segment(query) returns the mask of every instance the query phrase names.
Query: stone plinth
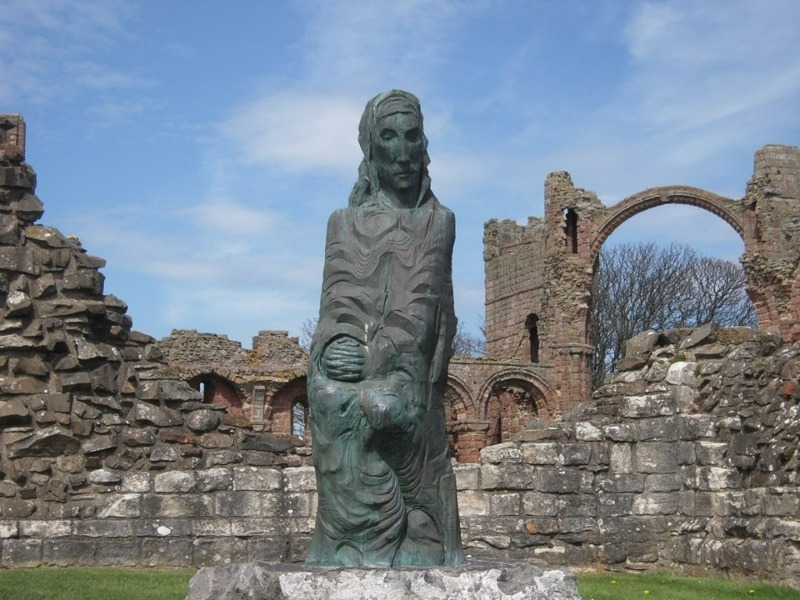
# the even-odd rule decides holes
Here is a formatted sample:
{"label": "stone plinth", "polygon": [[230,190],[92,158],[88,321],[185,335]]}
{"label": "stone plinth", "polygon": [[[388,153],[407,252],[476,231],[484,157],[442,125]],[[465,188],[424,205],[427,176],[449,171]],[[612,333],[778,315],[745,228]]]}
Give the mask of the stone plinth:
{"label": "stone plinth", "polygon": [[535,562],[522,561],[514,563],[486,562],[471,562],[461,567],[452,567],[408,569],[312,567],[302,564],[266,563],[248,563],[202,568],[191,580],[187,600],[313,600],[321,598],[328,600],[374,600],[451,599],[580,600],[576,579],[572,573]]}

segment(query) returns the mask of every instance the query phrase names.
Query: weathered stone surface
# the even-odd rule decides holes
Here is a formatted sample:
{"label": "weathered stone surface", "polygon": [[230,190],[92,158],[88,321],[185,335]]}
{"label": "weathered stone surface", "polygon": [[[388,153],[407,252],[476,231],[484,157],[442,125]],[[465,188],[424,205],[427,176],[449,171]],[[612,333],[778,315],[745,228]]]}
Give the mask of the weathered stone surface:
{"label": "weathered stone surface", "polygon": [[0,400],[0,425],[4,426],[20,424],[30,421],[31,415],[24,401],[20,398],[13,398],[5,401]]}
{"label": "weathered stone surface", "polygon": [[73,454],[79,451],[81,446],[80,441],[57,427],[53,427],[38,431],[28,437],[17,441],[6,446],[8,458],[16,458],[38,456],[46,456],[53,457],[68,454]]}
{"label": "weathered stone surface", "polygon": [[196,432],[207,432],[215,429],[218,425],[220,421],[220,417],[215,411],[207,410],[197,410],[190,413],[185,420],[185,424],[192,430]]}
{"label": "weathered stone surface", "polygon": [[521,598],[533,600],[580,600],[575,576],[566,571],[547,567],[543,563],[521,562],[517,563],[469,563],[463,567],[406,569],[319,568],[273,563],[253,563],[208,567],[200,570],[192,579],[187,600],[264,600],[326,598],[330,600],[349,600],[355,597],[365,600],[425,599],[460,600],[464,598],[477,597],[494,600]]}

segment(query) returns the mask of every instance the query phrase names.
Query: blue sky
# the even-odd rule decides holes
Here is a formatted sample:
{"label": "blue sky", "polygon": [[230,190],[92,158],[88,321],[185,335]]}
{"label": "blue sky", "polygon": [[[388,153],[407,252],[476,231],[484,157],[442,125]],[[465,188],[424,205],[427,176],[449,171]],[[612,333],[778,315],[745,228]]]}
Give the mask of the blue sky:
{"label": "blue sky", "polygon": [[[798,0],[619,0],[449,0],[357,1],[0,0],[0,112],[21,113],[28,124],[27,159],[40,176],[37,192],[47,209],[41,223],[78,236],[89,253],[107,259],[105,291],[126,300],[136,329],[161,338],[175,327],[222,333],[247,345],[260,329],[285,329],[297,336],[304,320],[317,314],[326,219],[332,210],[345,204],[361,158],[356,139],[359,115],[370,96],[392,87],[413,91],[423,102],[434,192],[456,213],[458,224],[454,269],[457,314],[473,332],[483,311],[482,231],[485,220],[542,216],[544,177],[553,170],[569,170],[576,186],[595,191],[608,206],[649,186],[689,184],[734,198],[743,197],[756,149],[767,143],[800,144],[800,8]],[[704,254],[737,259],[743,246],[728,224],[699,209],[679,206],[647,211],[620,227],[608,243],[644,240],[688,243]]]}

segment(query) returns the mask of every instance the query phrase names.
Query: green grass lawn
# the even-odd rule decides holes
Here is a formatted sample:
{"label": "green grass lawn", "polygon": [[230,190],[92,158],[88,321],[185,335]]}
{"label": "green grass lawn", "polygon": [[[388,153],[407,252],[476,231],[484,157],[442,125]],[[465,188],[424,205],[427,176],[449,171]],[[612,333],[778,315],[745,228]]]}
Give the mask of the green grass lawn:
{"label": "green grass lawn", "polygon": [[578,575],[579,589],[583,600],[625,600],[629,599],[666,600],[730,600],[739,599],[768,600],[785,600],[800,599],[800,590],[796,590],[763,583],[715,578],[684,577],[662,572],[642,574],[587,573]]}
{"label": "green grass lawn", "polygon": [[195,570],[185,569],[130,569],[108,568],[37,568],[35,569],[22,569],[0,570],[0,600],[184,600],[187,594],[189,581]]}
{"label": "green grass lawn", "polygon": [[[184,600],[188,589],[188,583],[195,570],[182,569],[49,568],[0,570],[0,600]],[[800,591],[767,584],[723,579],[682,577],[666,573],[626,574],[586,573],[578,575],[579,584],[582,600],[625,600],[629,599],[666,600],[728,600],[741,599],[770,600],[800,600]]]}

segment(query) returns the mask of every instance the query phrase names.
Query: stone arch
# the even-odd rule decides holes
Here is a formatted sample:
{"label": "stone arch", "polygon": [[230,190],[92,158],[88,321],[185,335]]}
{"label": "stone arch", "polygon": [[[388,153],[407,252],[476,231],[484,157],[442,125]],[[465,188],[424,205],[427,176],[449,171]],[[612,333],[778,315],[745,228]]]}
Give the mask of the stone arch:
{"label": "stone arch", "polygon": [[237,385],[229,379],[215,372],[211,371],[198,373],[190,376],[187,382],[192,388],[203,393],[203,402],[225,406],[228,413],[234,415],[239,416],[243,415],[243,402],[241,393]]}
{"label": "stone arch", "polygon": [[444,408],[450,454],[459,462],[477,462],[479,458],[479,451],[484,445],[486,422],[476,419],[476,407],[468,386],[456,376],[448,375],[447,383],[444,394]]}
{"label": "stone arch", "polygon": [[288,437],[293,435],[293,429],[296,417],[299,413],[296,408],[299,404],[304,408],[303,413],[305,422],[303,439],[310,444],[310,423],[308,417],[308,405],[306,383],[306,376],[301,376],[287,382],[277,389],[270,399],[266,419],[271,424],[270,431],[274,434]]}
{"label": "stone arch", "polygon": [[511,440],[521,431],[530,419],[535,418],[550,419],[556,411],[550,405],[553,393],[549,385],[535,373],[521,368],[507,368],[496,373],[483,384],[479,398],[480,406],[479,415],[487,424],[484,446]]}
{"label": "stone arch", "polygon": [[731,226],[744,241],[743,207],[742,203],[701,189],[688,186],[667,186],[648,189],[633,195],[610,207],[606,218],[597,230],[591,243],[591,264],[596,259],[603,244],[613,232],[624,222],[637,214],[654,207],[669,204],[682,204],[691,205],[706,210],[719,217]]}

